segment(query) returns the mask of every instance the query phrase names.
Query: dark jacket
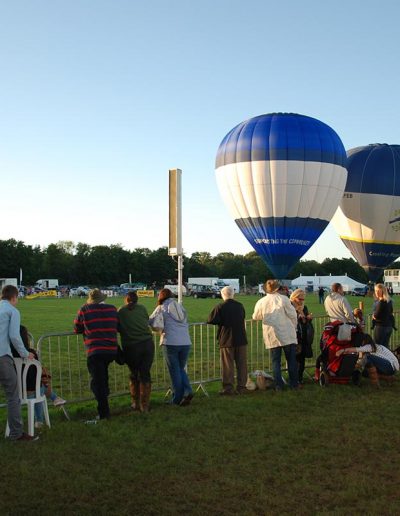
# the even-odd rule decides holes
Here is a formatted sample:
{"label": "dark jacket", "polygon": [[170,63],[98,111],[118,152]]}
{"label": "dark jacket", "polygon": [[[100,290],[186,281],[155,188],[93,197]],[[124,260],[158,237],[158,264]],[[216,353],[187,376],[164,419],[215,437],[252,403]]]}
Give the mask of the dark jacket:
{"label": "dark jacket", "polygon": [[115,306],[103,303],[84,304],[79,311],[74,321],[74,333],[83,333],[86,351],[87,355],[104,354],[117,355],[117,339],[118,315]]}
{"label": "dark jacket", "polygon": [[380,300],[376,304],[374,312],[374,322],[375,326],[379,326],[392,327],[394,322],[393,313],[393,306],[391,301],[388,302],[384,300]]}
{"label": "dark jacket", "polygon": [[210,324],[218,325],[217,337],[221,348],[226,347],[237,347],[247,345],[247,339],[245,327],[245,311],[242,304],[232,299],[228,299],[214,308],[208,318],[207,323]]}

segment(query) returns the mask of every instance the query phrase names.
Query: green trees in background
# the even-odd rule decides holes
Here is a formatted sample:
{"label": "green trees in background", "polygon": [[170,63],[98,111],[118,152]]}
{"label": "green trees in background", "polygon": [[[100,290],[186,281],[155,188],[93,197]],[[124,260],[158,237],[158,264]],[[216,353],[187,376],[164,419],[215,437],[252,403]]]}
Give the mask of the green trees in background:
{"label": "green trees in background", "polygon": [[[131,273],[133,282],[140,281],[149,285],[154,282],[158,285],[162,285],[169,280],[174,280],[177,276],[177,263],[168,255],[166,246],[153,250],[142,248],[127,250],[118,244],[93,246],[83,243],[76,244],[70,241],[61,241],[43,248],[37,246],[33,247],[15,239],[0,240],[0,277],[19,278],[20,267],[23,271],[23,284],[30,285],[40,278],[58,278],[60,284],[75,285],[85,284],[107,286],[127,282]],[[247,285],[256,285],[273,276],[259,256],[253,251],[243,255],[225,252],[213,256],[208,252],[195,252],[184,259],[184,278],[197,277],[239,278],[242,284],[245,275]],[[366,284],[368,278],[362,268],[351,258],[328,258],[321,263],[311,260],[300,261],[289,274],[289,280],[301,275],[340,275],[345,274]]]}

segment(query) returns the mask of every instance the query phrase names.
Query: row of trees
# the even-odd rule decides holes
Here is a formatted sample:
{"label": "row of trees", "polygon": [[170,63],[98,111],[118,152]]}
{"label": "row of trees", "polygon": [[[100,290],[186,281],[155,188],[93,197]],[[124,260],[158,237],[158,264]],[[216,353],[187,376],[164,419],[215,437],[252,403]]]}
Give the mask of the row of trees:
{"label": "row of trees", "polygon": [[[84,284],[105,286],[127,282],[131,273],[133,281],[141,281],[149,285],[154,282],[160,285],[177,277],[176,262],[168,256],[166,246],[153,251],[144,247],[128,251],[120,245],[101,246],[93,246],[83,243],[74,244],[70,241],[61,241],[44,248],[28,245],[21,241],[10,239],[0,241],[0,277],[19,277],[20,268],[23,272],[23,284],[30,285],[40,278],[57,278],[61,284],[72,285]],[[255,252],[239,255],[228,252],[220,253],[214,256],[207,252],[197,252],[184,258],[184,279],[195,277],[239,278],[242,282],[245,275],[247,285],[256,285],[274,276]],[[367,278],[362,268],[352,258],[334,259],[326,259],[321,263],[312,260],[299,262],[290,273],[289,280],[300,275],[340,275],[345,274],[366,284]]]}

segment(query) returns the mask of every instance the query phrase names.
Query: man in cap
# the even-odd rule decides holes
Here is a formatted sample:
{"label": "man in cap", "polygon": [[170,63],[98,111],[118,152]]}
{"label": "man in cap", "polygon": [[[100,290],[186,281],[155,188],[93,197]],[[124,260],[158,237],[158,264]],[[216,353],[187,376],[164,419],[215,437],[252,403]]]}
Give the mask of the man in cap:
{"label": "man in cap", "polygon": [[[242,304],[234,299],[234,290],[232,286],[226,286],[221,291],[223,302],[219,304],[213,309],[208,318],[207,323],[210,324],[218,325],[217,337],[220,344],[221,370],[223,389],[220,393],[222,395],[231,395],[236,393],[243,394],[249,393],[246,387],[247,377],[247,339],[245,327],[245,310]],[[234,390],[234,367],[236,363],[237,373],[237,391]]]}
{"label": "man in cap", "polygon": [[105,419],[110,417],[110,413],[108,401],[109,390],[108,381],[108,366],[115,358],[117,354],[117,337],[118,319],[116,307],[105,303],[106,295],[96,288],[90,291],[87,302],[80,308],[74,321],[74,329],[75,333],[82,333],[84,337],[84,342],[87,355],[87,365],[91,378],[91,389],[97,401],[98,415],[98,419]]}
{"label": "man in cap", "polygon": [[296,358],[296,351],[297,337],[296,333],[297,321],[296,311],[287,296],[279,293],[280,286],[278,281],[270,279],[266,281],[265,288],[266,295],[256,303],[252,318],[255,320],[262,320],[264,344],[266,348],[271,350],[272,367],[276,390],[282,390],[284,386],[281,371],[281,354],[283,349],[287,361],[290,387],[296,390],[299,386],[298,379],[298,370]]}

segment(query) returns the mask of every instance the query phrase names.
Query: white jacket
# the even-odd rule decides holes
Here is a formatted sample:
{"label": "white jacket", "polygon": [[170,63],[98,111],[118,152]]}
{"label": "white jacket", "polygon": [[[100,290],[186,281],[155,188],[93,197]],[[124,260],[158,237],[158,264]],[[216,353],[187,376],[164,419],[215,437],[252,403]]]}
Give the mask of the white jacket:
{"label": "white jacket", "polygon": [[252,318],[255,320],[262,320],[263,324],[263,336],[266,348],[268,349],[297,343],[296,326],[297,328],[297,314],[288,297],[275,292],[274,294],[268,294],[257,302],[255,306]]}
{"label": "white jacket", "polygon": [[336,292],[331,292],[326,298],[324,304],[325,309],[329,317],[331,322],[338,320],[344,322],[356,323],[351,306],[347,300],[344,296]]}

